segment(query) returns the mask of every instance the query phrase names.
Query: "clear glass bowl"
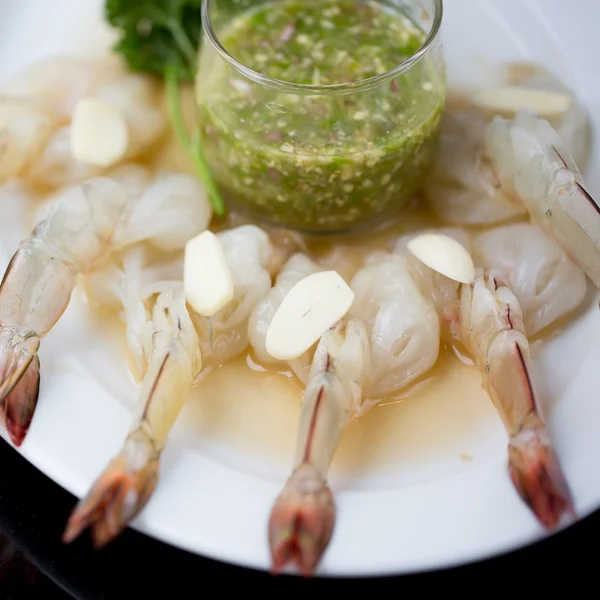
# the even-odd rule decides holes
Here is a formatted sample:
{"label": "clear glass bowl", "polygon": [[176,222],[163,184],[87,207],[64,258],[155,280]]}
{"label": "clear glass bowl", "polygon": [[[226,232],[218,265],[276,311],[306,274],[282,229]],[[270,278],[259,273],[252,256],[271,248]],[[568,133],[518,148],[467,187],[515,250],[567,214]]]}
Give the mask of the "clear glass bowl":
{"label": "clear glass bowl", "polygon": [[439,35],[442,18],[442,0],[385,1],[335,0],[237,0],[204,0],[202,10],[204,35],[196,81],[198,116],[205,157],[226,200],[255,218],[279,226],[311,233],[340,233],[383,221],[401,210],[420,187],[433,158],[446,92],[445,69]]}

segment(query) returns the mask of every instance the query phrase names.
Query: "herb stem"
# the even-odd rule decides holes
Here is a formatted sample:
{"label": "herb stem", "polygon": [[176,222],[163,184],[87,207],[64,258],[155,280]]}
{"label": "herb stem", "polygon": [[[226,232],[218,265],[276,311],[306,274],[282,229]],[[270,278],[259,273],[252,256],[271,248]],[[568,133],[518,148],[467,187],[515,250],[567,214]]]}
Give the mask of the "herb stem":
{"label": "herb stem", "polygon": [[214,210],[217,216],[223,216],[226,210],[225,206],[209,168],[202,155],[199,136],[195,136],[192,142],[188,136],[181,111],[180,90],[180,82],[175,69],[167,68],[165,72],[166,88],[168,109],[173,128],[179,143],[189,156],[198,175],[205,187]]}
{"label": "herb stem", "polygon": [[176,43],[185,56],[185,58],[192,73],[195,73],[195,67],[197,60],[196,52],[193,45],[185,31],[181,25],[181,23],[175,20],[168,20],[168,27]]}

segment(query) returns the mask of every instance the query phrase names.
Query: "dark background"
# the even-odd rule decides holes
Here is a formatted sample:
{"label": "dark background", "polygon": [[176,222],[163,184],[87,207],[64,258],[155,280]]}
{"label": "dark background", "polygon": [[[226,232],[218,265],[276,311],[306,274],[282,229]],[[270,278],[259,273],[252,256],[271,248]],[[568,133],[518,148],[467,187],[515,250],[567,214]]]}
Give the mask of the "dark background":
{"label": "dark background", "polygon": [[[0,440],[0,600],[41,599],[47,600],[145,598],[155,594],[168,599],[216,597],[215,590],[209,581],[219,578],[219,592],[236,585],[235,580],[258,584],[257,589],[302,592],[307,586],[325,592],[335,586],[336,592],[363,584],[370,594],[394,586],[399,593],[422,593],[429,590],[450,589],[479,597],[501,586],[507,588],[510,595],[520,599],[526,587],[539,591],[546,585],[567,584],[580,586],[586,579],[592,582],[600,566],[598,543],[600,539],[600,512],[534,546],[503,556],[460,568],[401,577],[351,581],[320,579],[306,580],[284,576],[273,577],[269,574],[238,568],[199,557],[173,548],[130,530],[102,551],[94,552],[86,535],[69,547],[60,542],[63,527],[76,499],[39,472],[6,443]],[[598,585],[586,591],[594,597],[598,597]]]}

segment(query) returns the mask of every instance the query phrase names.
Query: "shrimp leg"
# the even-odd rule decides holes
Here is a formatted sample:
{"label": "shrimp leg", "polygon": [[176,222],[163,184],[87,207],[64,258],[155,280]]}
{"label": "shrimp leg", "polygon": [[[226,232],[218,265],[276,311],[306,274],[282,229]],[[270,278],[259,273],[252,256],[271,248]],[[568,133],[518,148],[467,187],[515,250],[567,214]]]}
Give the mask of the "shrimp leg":
{"label": "shrimp leg", "polygon": [[333,532],[336,511],[332,493],[327,484],[327,474],[343,431],[350,421],[354,409],[361,399],[362,389],[359,375],[365,370],[364,359],[368,345],[367,333],[361,322],[351,321],[346,328],[345,335],[338,330],[331,330],[322,337],[315,353],[302,406],[293,471],[273,506],[269,522],[269,540],[274,571],[279,572],[288,562],[295,562],[305,576],[310,576],[328,545]]}
{"label": "shrimp leg", "polygon": [[69,519],[63,537],[64,542],[69,543],[79,536],[86,527],[90,527],[94,543],[97,548],[102,547],[115,538],[140,511],[148,501],[157,483],[160,457],[166,440],[187,399],[192,388],[194,376],[201,368],[202,360],[196,332],[186,307],[185,298],[183,291],[168,290],[159,295],[154,308],[152,326],[148,331],[151,348],[148,368],[141,388],[137,414],[132,428],[121,450],[96,481],[87,496],[80,501]]}
{"label": "shrimp leg", "polygon": [[564,514],[576,519],[569,488],[551,444],[537,396],[532,374],[529,344],[525,333],[521,308],[515,296],[506,284],[492,272],[486,275],[480,270],[473,284],[461,286],[461,327],[463,343],[467,346],[482,374],[483,386],[500,414],[509,436],[508,457],[510,477],[517,491],[543,525],[549,529],[557,527]]}
{"label": "shrimp leg", "polygon": [[29,239],[23,242],[11,260],[0,286],[0,404],[6,417],[6,425],[13,443],[18,446],[22,443],[32,420],[38,398],[40,365],[37,353],[42,339],[58,321],[67,307],[78,274],[86,272],[94,262],[105,254],[127,199],[123,187],[108,179],[98,178],[68,191],[56,201],[48,217],[38,225]]}

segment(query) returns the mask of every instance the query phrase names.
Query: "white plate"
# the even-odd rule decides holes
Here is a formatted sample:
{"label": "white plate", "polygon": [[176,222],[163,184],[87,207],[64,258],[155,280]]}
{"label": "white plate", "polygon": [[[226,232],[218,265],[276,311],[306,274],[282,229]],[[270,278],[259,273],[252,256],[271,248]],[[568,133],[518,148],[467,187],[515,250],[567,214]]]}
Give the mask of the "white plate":
{"label": "white plate", "polygon": [[[476,401],[465,414],[448,406],[434,413],[406,403],[411,425],[396,439],[402,461],[371,471],[334,468],[331,481],[339,509],[335,534],[319,570],[319,574],[390,574],[450,566],[504,552],[542,538],[545,534],[517,496],[506,473],[506,436],[490,404]],[[287,476],[293,446],[292,431],[298,411],[284,382],[270,381],[270,385],[281,386],[282,400],[274,421],[263,422],[253,417],[252,404],[261,390],[251,379],[243,405],[245,428],[239,432],[256,439],[277,440],[282,453],[274,458],[233,446],[219,435],[221,413],[205,414],[200,428],[202,436],[188,424],[198,409],[194,400],[180,420],[165,451],[160,486],[133,526],[138,530],[190,551],[238,564],[260,568],[269,568],[266,525],[271,504]],[[21,453],[49,477],[77,496],[82,496],[124,439],[136,390],[127,375],[116,339],[89,318],[76,297],[64,317],[41,345],[42,385],[37,412]],[[594,24],[600,22],[600,6],[587,0],[571,0],[567,11],[562,0],[447,0],[444,31],[450,82],[483,83],[496,61],[530,59],[551,68],[575,89],[593,116],[595,130],[600,132],[600,80],[597,76],[598,35]],[[596,401],[600,380],[600,316],[594,300],[589,311],[534,361],[544,400],[552,396],[553,404],[549,424],[554,443],[572,489],[580,517],[600,506],[600,404]],[[0,2],[0,80],[33,60],[51,54],[70,52],[101,53],[112,38],[102,27],[99,0],[54,0],[50,2]],[[0,267],[4,269],[24,230],[22,205],[6,192],[0,201]],[[589,179],[591,190],[600,196],[600,172],[597,152],[592,158]],[[474,458],[470,463],[458,459],[459,449]]]}

